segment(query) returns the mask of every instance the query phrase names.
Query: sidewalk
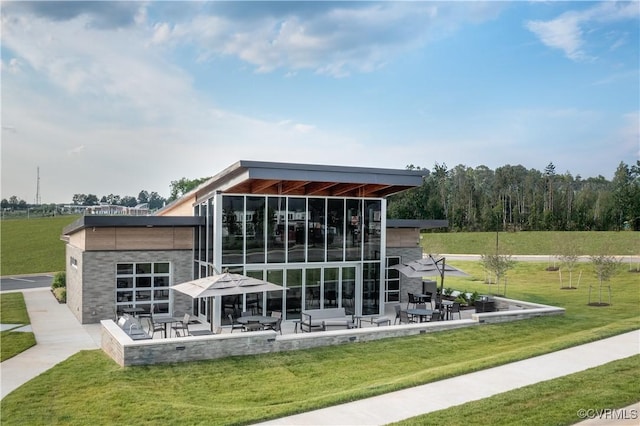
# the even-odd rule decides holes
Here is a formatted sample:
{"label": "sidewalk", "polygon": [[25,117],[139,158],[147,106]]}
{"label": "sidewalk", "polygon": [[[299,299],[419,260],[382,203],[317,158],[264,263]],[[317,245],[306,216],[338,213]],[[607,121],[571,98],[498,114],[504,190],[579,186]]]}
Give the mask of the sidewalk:
{"label": "sidewalk", "polygon": [[[628,333],[513,363],[383,395],[262,423],[260,425],[382,425],[477,400],[539,382],[560,377],[638,354],[640,350],[640,329]],[[607,424],[637,424],[637,417],[632,423],[612,422]],[[576,422],[580,421],[576,414]]]}
{"label": "sidewalk", "polygon": [[30,380],[62,361],[81,350],[91,350],[100,348],[100,324],[95,324],[84,326],[79,323],[65,304],[59,304],[51,292],[50,288],[39,288],[22,291],[31,322],[31,329],[35,334],[37,345],[14,357],[0,363],[0,400],[24,383]]}
{"label": "sidewalk", "polygon": [[[638,354],[640,350],[640,329],[625,334],[533,358],[412,388],[358,401],[278,419],[261,424],[282,425],[378,425],[393,422],[478,399],[484,398],[531,384],[559,377]],[[80,325],[67,306],[57,302],[47,287],[23,291],[33,330],[38,344],[24,352],[0,364],[0,377],[1,399],[18,387],[81,350],[100,349],[100,324]],[[628,423],[617,421],[609,424],[623,425]],[[637,404],[627,410],[638,409]]]}

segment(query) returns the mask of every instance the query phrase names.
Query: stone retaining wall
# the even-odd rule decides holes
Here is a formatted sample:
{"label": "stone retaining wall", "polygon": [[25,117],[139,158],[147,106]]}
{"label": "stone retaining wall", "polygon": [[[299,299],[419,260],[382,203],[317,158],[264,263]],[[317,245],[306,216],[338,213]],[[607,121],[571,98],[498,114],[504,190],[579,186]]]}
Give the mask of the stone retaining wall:
{"label": "stone retaining wall", "polygon": [[179,337],[138,341],[134,341],[112,320],[102,320],[102,349],[121,366],[144,365],[195,361],[237,356],[306,349],[333,345],[371,341],[394,337],[401,337],[491,323],[495,323],[518,320],[547,315],[564,315],[564,309],[550,306],[501,298],[495,298],[498,303],[509,305],[511,310],[473,314],[472,319],[441,321],[429,323],[406,324],[319,332],[281,335],[273,331],[216,334],[218,335]]}

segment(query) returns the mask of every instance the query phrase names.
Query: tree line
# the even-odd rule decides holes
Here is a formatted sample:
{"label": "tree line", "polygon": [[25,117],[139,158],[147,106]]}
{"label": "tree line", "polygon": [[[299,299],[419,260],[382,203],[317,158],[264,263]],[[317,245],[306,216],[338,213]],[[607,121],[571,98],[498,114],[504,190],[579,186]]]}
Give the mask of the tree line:
{"label": "tree line", "polygon": [[[168,203],[174,201],[210,178],[205,178],[189,179],[184,177],[170,182],[170,194],[169,198],[165,198],[156,192],[149,192],[143,189],[139,192],[137,197],[131,196],[122,196],[113,194],[105,195],[99,198],[96,194],[87,194],[79,193],[73,195],[71,202],[73,205],[84,206],[94,206],[103,203],[127,207],[134,207],[140,204],[148,204],[149,210],[156,210],[161,208]],[[26,210],[30,208],[35,208],[36,204],[30,204],[14,195],[7,199],[3,198],[0,202],[1,209],[16,210]],[[47,204],[39,207],[55,209],[55,204]]]}
{"label": "tree line", "polygon": [[485,166],[473,168],[461,165],[449,170],[445,164],[436,163],[432,171],[409,164],[406,169],[424,171],[423,184],[419,187],[391,196],[388,202],[388,216],[393,218],[416,219],[445,219],[449,221],[449,229],[455,231],[538,230],[614,230],[629,229],[640,230],[640,160],[635,165],[619,164],[611,181],[601,176],[584,179],[579,175],[574,177],[571,173],[558,174],[552,162],[542,171],[526,168],[520,165],[508,165],[492,170]]}

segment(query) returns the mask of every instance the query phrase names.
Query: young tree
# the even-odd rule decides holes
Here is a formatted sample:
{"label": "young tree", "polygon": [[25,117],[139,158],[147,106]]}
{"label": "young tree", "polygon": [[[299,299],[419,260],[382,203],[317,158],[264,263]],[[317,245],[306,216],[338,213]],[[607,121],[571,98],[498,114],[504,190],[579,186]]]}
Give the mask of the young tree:
{"label": "young tree", "polygon": [[610,304],[610,286],[609,289],[609,303],[604,303],[602,300],[602,292],[604,283],[609,281],[617,272],[620,260],[613,256],[605,255],[595,255],[590,257],[594,267],[594,271],[599,281],[599,300],[596,304],[591,302],[591,288],[590,288],[588,305],[603,306]]}
{"label": "young tree", "polygon": [[[561,251],[558,257],[561,263],[561,264],[565,266],[569,273],[569,287],[561,287],[572,289],[572,272],[578,262],[579,258],[579,253],[577,244],[573,240],[569,240],[560,246]],[[561,269],[560,272],[561,275]]]}
{"label": "young tree", "polygon": [[[515,261],[513,261],[511,255],[501,255],[496,253],[494,254],[485,254],[481,255],[481,263],[485,269],[487,271],[494,274],[496,278],[496,284],[499,284],[501,278],[504,278],[504,294],[506,297],[506,290],[507,284],[506,275],[507,271],[515,266]],[[489,287],[491,283],[490,278],[488,281]]]}

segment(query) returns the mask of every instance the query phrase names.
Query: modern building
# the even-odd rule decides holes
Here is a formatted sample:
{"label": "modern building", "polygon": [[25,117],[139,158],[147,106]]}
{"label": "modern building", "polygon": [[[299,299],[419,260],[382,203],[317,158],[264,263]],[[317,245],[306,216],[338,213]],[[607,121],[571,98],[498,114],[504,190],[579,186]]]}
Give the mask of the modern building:
{"label": "modern building", "polygon": [[[421,257],[420,229],[448,226],[445,221],[411,221],[386,219],[387,196],[421,185],[423,176],[418,171],[354,167],[239,161],[152,216],[85,216],[63,230],[67,261],[67,304],[81,323],[90,323],[117,316],[124,308],[135,307],[169,313],[188,312],[200,319],[218,325],[226,324],[229,314],[249,310],[267,315],[273,310],[282,311],[285,320],[299,319],[302,309],[340,307],[356,315],[382,314],[386,303],[405,301],[407,291],[417,291],[422,283],[402,277],[388,266]],[[283,286],[282,291],[196,300],[169,289],[173,285],[226,270],[262,279]]]}

